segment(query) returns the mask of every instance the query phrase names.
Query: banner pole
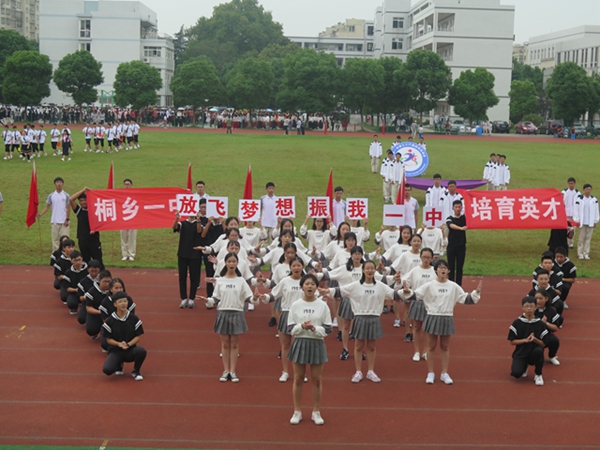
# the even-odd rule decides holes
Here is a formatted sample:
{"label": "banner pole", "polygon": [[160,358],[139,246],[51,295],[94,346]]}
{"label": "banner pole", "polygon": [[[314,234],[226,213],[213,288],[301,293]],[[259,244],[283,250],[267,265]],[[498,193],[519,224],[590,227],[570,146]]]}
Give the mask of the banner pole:
{"label": "banner pole", "polygon": [[40,259],[43,264],[43,253],[42,240],[41,229],[41,225],[39,219],[36,221],[38,225],[39,242],[40,250]]}

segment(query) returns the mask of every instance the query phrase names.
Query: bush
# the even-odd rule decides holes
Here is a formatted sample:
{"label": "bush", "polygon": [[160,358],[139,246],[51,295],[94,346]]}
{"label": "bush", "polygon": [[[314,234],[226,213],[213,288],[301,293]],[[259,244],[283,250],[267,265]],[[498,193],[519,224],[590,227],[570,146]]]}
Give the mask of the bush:
{"label": "bush", "polygon": [[534,114],[528,114],[522,118],[522,121],[529,121],[533,123],[538,127],[544,122],[544,120],[541,116]]}
{"label": "bush", "polygon": [[423,126],[425,126],[430,125],[430,121],[431,120],[427,119],[423,121]]}

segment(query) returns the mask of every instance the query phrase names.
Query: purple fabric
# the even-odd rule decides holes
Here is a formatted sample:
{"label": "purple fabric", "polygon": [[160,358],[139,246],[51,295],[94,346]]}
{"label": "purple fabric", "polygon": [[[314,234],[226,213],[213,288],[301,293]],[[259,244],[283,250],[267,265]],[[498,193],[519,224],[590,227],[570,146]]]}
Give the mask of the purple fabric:
{"label": "purple fabric", "polygon": [[[407,178],[406,181],[414,188],[421,190],[426,190],[434,184],[432,179],[412,178]],[[457,184],[457,188],[470,190],[471,189],[475,189],[488,183],[484,180],[455,180]],[[449,180],[442,180],[442,186],[447,187]]]}

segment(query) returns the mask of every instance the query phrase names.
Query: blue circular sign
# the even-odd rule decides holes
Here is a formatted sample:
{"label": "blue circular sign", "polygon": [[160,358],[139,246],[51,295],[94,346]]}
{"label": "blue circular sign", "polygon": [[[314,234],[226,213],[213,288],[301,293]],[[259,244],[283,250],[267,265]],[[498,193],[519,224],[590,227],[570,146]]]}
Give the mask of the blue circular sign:
{"label": "blue circular sign", "polygon": [[404,166],[406,177],[416,177],[424,173],[428,166],[429,158],[426,149],[417,143],[411,142],[403,142],[399,143],[394,143],[391,148],[392,152],[396,155],[399,151],[401,155],[401,160]]}

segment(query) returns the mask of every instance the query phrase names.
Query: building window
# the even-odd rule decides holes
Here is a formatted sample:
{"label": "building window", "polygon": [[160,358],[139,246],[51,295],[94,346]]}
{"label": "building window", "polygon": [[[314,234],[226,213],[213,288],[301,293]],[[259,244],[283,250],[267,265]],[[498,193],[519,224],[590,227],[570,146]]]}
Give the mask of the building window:
{"label": "building window", "polygon": [[403,46],[403,41],[401,40],[392,39],[392,50],[402,50]]}
{"label": "building window", "polygon": [[80,20],[80,38],[91,38],[91,20],[87,19],[83,19],[85,20]]}
{"label": "building window", "polygon": [[161,56],[161,48],[159,47],[144,47],[144,57],[155,57],[160,58]]}
{"label": "building window", "polygon": [[346,51],[359,52],[361,52],[363,48],[363,45],[361,44],[346,44]]}
{"label": "building window", "polygon": [[372,52],[373,50],[373,43],[367,43],[367,51]]}
{"label": "building window", "polygon": [[343,66],[343,62],[344,62],[343,58],[336,58],[337,63],[339,67],[342,67]]}
{"label": "building window", "polygon": [[397,28],[399,29],[404,28],[404,20],[403,18],[395,17],[394,16],[392,24],[392,28]]}
{"label": "building window", "polygon": [[355,26],[353,25],[349,26],[348,27],[348,32],[352,32],[351,33],[355,32]]}
{"label": "building window", "polygon": [[91,43],[89,42],[80,42],[79,47],[80,50],[84,50],[90,52],[91,50]]}
{"label": "building window", "polygon": [[368,26],[367,29],[367,35],[369,36],[373,36],[374,34],[374,27],[372,26]]}

